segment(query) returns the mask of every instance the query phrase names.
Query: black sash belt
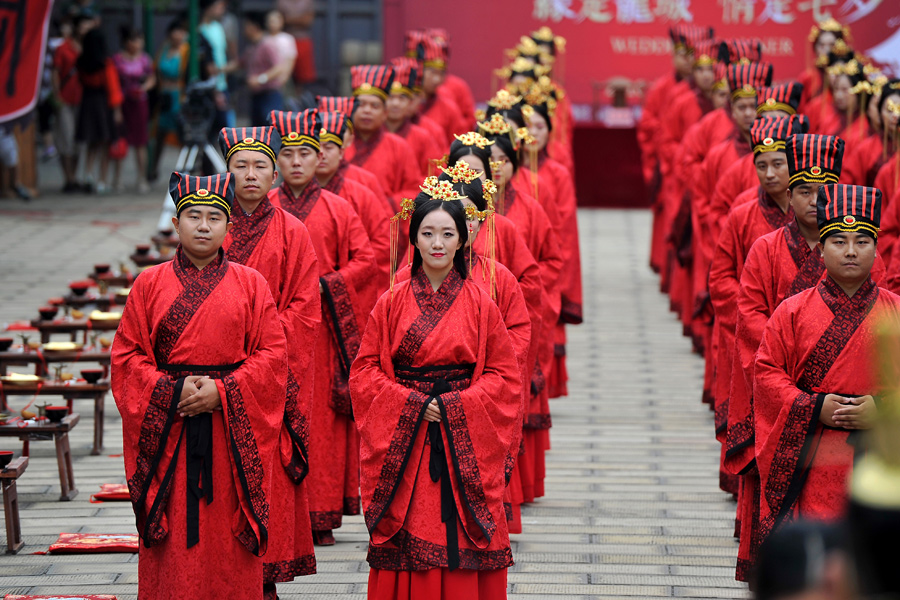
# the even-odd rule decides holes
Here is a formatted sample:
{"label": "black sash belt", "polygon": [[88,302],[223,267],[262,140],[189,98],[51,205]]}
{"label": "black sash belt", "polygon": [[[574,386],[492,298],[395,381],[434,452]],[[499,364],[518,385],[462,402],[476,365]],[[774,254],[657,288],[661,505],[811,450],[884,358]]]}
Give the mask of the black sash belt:
{"label": "black sash belt", "polygon": [[[186,417],[172,462],[173,468],[176,463],[183,438],[187,439],[186,458],[186,535],[187,549],[195,546],[200,540],[199,527],[200,523],[199,512],[201,499],[205,499],[207,506],[213,504],[213,425],[211,413],[203,413],[192,417]],[[174,377],[182,378],[194,375],[208,376],[213,379],[221,379],[241,366],[242,362],[232,364],[207,366],[202,365],[167,364],[161,362],[157,367],[168,372]],[[172,398],[176,405],[181,398]]]}
{"label": "black sash belt", "polygon": [[199,543],[199,512],[200,500],[205,497],[208,507],[213,501],[213,474],[212,470],[213,450],[212,413],[203,413],[186,419],[185,426],[187,439],[186,460],[186,476],[187,480],[186,493],[187,549]]}
{"label": "black sash belt", "polygon": [[[429,459],[429,472],[431,480],[436,483],[440,481],[441,521],[445,526],[446,534],[448,567],[450,571],[457,569],[460,562],[457,523],[457,510],[452,490],[451,477],[441,431],[441,422],[429,422],[427,431],[431,449]],[[441,394],[451,391],[450,385],[445,379],[441,378],[434,383],[432,394],[435,398]],[[442,413],[442,422],[445,417]]]}

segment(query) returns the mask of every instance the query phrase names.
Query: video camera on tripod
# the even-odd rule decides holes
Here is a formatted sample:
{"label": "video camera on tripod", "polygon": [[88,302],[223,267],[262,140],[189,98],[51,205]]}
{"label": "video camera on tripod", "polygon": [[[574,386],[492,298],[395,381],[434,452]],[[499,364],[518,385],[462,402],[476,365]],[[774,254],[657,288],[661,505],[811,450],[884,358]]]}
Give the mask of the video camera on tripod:
{"label": "video camera on tripod", "polygon": [[[212,167],[214,173],[224,173],[227,169],[226,163],[208,140],[216,117],[215,88],[215,79],[189,83],[185,90],[185,97],[179,117],[180,135],[182,145],[176,162],[175,171],[183,173],[193,173],[201,151]],[[171,230],[171,218],[174,214],[174,207],[171,197],[167,192],[158,226],[159,231]]]}
{"label": "video camera on tripod", "polygon": [[216,106],[214,97],[215,89],[215,80],[211,79],[205,81],[193,82],[187,85],[184,93],[185,97],[179,115],[180,137],[183,146],[205,146],[208,142],[211,128],[216,116]]}

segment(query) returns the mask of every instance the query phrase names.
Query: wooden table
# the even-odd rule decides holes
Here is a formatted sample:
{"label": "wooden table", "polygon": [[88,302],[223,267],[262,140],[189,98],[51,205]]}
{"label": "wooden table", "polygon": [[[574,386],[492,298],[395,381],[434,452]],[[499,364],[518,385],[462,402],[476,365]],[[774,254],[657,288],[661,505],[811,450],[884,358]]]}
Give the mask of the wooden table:
{"label": "wooden table", "polygon": [[0,486],[2,490],[7,539],[7,554],[16,554],[24,544],[22,540],[17,493],[16,481],[25,471],[28,465],[29,457],[22,456],[10,462],[8,466],[0,471]]}
{"label": "wooden table", "polygon": [[99,363],[104,369],[104,377],[108,376],[108,369],[110,362],[110,350],[88,348],[78,351],[66,351],[62,352],[29,350],[24,352],[20,349],[16,349],[0,352],[0,376],[7,375],[7,366],[22,366],[35,365],[34,375],[45,377],[49,375],[49,363],[71,363],[84,362]]}
{"label": "wooden table", "polygon": [[23,428],[18,425],[23,421],[18,418],[12,418],[4,425],[0,425],[0,437],[17,437],[23,441],[49,436],[53,437],[55,444],[60,480],[61,492],[60,501],[70,501],[77,496],[78,491],[75,487],[68,433],[79,422],[80,416],[76,413],[71,413],[58,423],[52,423],[46,420]]}
{"label": "wooden table", "polygon": [[110,389],[110,384],[108,380],[101,380],[95,384],[83,383],[76,383],[66,384],[65,382],[47,381],[31,384],[4,384],[2,388],[3,394],[1,409],[6,410],[6,395],[41,396],[51,395],[63,396],[71,413],[73,406],[73,401],[77,399],[94,399],[94,423],[92,455],[99,455],[103,448],[103,430],[105,411],[104,403],[106,394]]}
{"label": "wooden table", "polygon": [[172,260],[175,254],[174,252],[170,252],[169,254],[164,256],[158,253],[137,254],[137,253],[130,255],[130,259],[139,267],[147,267],[157,265]]}
{"label": "wooden table", "polygon": [[97,310],[108,311],[110,307],[115,304],[115,294],[108,292],[104,294],[86,293],[80,296],[72,294],[67,295],[63,297],[63,304],[72,308],[80,309],[89,306],[96,306]]}
{"label": "wooden table", "polygon": [[96,273],[92,273],[87,277],[96,282],[103,281],[110,287],[131,287],[134,281],[135,276],[131,274],[122,275],[110,274],[97,275]]}
{"label": "wooden table", "polygon": [[82,342],[86,344],[89,331],[116,331],[120,320],[104,320],[92,321],[88,318],[75,319],[70,317],[51,320],[32,320],[30,326],[41,334],[41,343],[48,343],[52,334],[69,334],[71,340],[76,342],[78,333],[83,333]]}

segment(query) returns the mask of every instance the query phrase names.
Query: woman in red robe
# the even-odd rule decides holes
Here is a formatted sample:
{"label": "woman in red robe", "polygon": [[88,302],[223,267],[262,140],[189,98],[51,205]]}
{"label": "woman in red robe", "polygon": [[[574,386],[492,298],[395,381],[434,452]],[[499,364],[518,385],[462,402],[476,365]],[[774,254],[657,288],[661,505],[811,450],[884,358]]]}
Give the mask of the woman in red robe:
{"label": "woman in red robe", "polygon": [[276,131],[282,135],[282,148],[278,156],[278,167],[284,178],[283,184],[269,193],[269,201],[303,221],[310,233],[318,260],[322,307],[322,322],[315,351],[315,370],[310,439],[309,503],[311,524],[316,542],[325,546],[335,543],[332,531],[342,525],[342,515],[359,514],[358,478],[358,442],[349,395],[348,381],[349,369],[358,349],[367,315],[374,303],[374,255],[366,232],[357,214],[346,201],[320,188],[315,176],[320,147],[315,109],[300,113],[277,113],[273,115]]}
{"label": "woman in red robe", "polygon": [[111,351],[112,390],[123,421],[125,467],[139,535],[139,597],[176,600],[188,595],[208,598],[230,596],[262,600],[263,557],[268,545],[271,473],[276,457],[285,404],[287,373],[286,341],[268,285],[257,271],[228,261],[220,247],[227,232],[233,193],[230,175],[188,179],[181,193],[173,194],[177,215],[172,222],[182,242],[173,260],[147,269],[135,282]]}
{"label": "woman in red robe", "polygon": [[[469,237],[464,248],[469,269],[469,279],[477,284],[496,301],[516,353],[521,375],[523,398],[523,414],[527,414],[532,369],[529,362],[533,359],[533,333],[541,322],[534,323],[521,288],[515,276],[501,263],[488,257],[495,254],[492,241],[480,244],[481,249],[477,252],[474,243],[486,220],[495,218],[494,212],[485,196],[494,197],[491,193],[484,190],[496,189],[491,181],[485,181],[483,185],[478,173],[462,162],[447,170],[440,180],[448,179],[454,183],[454,189],[466,198],[462,200],[464,206]],[[520,465],[515,454],[521,457],[525,450],[525,444],[520,442],[518,452],[510,455],[514,463],[507,466],[507,493],[505,498],[506,512],[510,533],[522,533],[522,528],[520,507],[524,500]],[[397,275],[397,282],[410,279],[410,268],[408,264]],[[490,233],[482,234],[482,240],[492,235],[493,222],[486,225]]]}
{"label": "woman in red robe", "polygon": [[819,96],[824,92],[825,68],[828,63],[828,57],[838,39],[843,40],[849,38],[849,28],[843,27],[833,17],[812,26],[809,35],[810,44],[807,56],[807,66],[797,79],[803,86],[799,112],[807,114],[810,100]]}
{"label": "woman in red robe", "polygon": [[383,295],[372,312],[360,351],[351,371],[352,396],[361,442],[361,482],[366,523],[369,533],[369,598],[376,600],[415,598],[495,600],[506,597],[506,569],[513,564],[503,503],[505,466],[514,447],[521,414],[520,377],[515,352],[494,300],[469,279],[463,248],[467,239],[465,213],[449,181],[420,195],[410,222],[410,242],[415,246],[411,280],[394,286],[390,293]]}
{"label": "woman in red robe", "polygon": [[[879,171],[889,158],[893,156],[898,147],[897,136],[900,119],[900,79],[894,79],[886,82],[881,88],[880,94],[875,95],[870,102],[870,121],[877,126],[868,137],[849,149],[843,165],[847,183],[876,187],[876,178]],[[891,198],[886,195],[882,198],[885,203],[884,209],[888,208]]]}
{"label": "woman in red robe", "polygon": [[[529,132],[535,143],[529,146],[523,154],[523,165],[525,169],[521,169],[518,176],[533,184],[532,173],[537,173],[541,180],[547,182],[546,189],[539,189],[537,198],[550,218],[559,239],[564,259],[564,266],[560,276],[561,309],[559,321],[556,325],[555,336],[554,367],[547,375],[550,398],[567,395],[567,375],[565,355],[565,324],[580,324],[583,319],[581,265],[577,218],[577,203],[571,174],[559,163],[548,156],[545,150],[550,130],[550,121],[546,97],[532,97],[535,104],[519,108],[519,119],[523,118],[525,110],[530,113],[528,124]],[[504,116],[513,123],[517,122],[515,109],[511,109]]]}
{"label": "woman in red robe", "polygon": [[[510,136],[515,136],[506,120],[496,112],[489,121],[479,124],[479,129],[488,135],[489,147],[483,148],[473,145],[452,148],[451,157],[466,160],[474,170],[490,170],[500,189],[495,205],[498,214],[495,218],[497,260],[503,263],[519,253],[507,243],[510,237],[521,238],[539,266],[542,290],[540,302],[529,302],[529,309],[537,312],[533,319],[533,341],[535,356],[530,382],[530,397],[524,423],[526,454],[520,457],[518,472],[523,477],[522,485],[527,503],[544,494],[544,452],[550,448],[549,429],[551,425],[548,388],[545,374],[551,372],[554,361],[555,329],[553,325],[559,321],[560,297],[558,282],[563,260],[557,237],[543,208],[526,192],[513,186],[514,177],[518,169],[518,141],[514,144]],[[504,233],[507,219],[513,223],[518,235]],[[523,283],[523,292],[528,288]]]}

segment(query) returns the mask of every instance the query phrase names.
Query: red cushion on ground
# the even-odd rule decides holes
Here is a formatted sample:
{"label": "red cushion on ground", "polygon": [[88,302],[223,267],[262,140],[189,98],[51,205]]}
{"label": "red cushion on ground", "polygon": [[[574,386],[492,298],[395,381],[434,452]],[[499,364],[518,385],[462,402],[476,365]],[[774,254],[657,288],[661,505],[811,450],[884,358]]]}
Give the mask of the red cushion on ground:
{"label": "red cushion on ground", "polygon": [[50,553],[92,553],[115,552],[138,552],[139,542],[137,534],[106,534],[84,533],[61,533],[58,540],[48,548]]}

